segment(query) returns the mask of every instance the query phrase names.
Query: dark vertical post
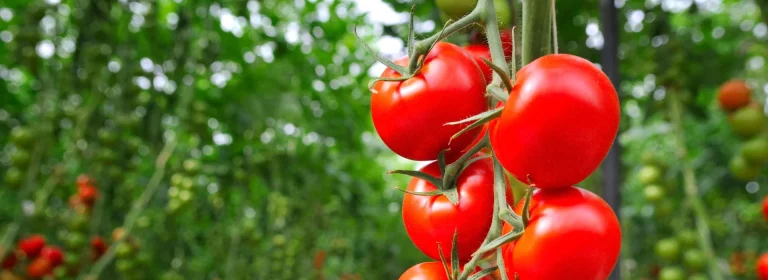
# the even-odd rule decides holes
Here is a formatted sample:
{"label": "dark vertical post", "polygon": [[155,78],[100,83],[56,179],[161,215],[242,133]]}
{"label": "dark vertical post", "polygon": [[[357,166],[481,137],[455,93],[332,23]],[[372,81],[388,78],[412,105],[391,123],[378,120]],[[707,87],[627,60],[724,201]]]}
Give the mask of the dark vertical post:
{"label": "dark vertical post", "polygon": [[[602,32],[604,37],[604,44],[601,54],[601,65],[603,70],[609,77],[618,93],[620,84],[619,65],[618,51],[619,37],[617,11],[613,0],[601,0],[600,4]],[[620,170],[621,166],[620,155],[620,149],[618,141],[615,141],[608,155],[602,165],[602,177],[603,187],[602,194],[605,199],[620,218]],[[616,280],[620,280],[620,266],[621,260],[619,260],[609,279]]]}

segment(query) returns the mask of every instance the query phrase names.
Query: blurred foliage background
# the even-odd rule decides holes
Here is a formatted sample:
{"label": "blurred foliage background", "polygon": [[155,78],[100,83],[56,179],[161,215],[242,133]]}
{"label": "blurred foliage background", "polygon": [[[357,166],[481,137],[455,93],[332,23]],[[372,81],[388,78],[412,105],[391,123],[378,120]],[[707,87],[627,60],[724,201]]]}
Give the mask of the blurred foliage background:
{"label": "blurred foliage background", "polygon": [[[0,155],[0,227],[2,247],[11,248],[19,238],[38,233],[65,249],[68,278],[94,271],[87,242],[93,235],[108,238],[117,227],[126,230],[136,244],[132,253],[118,254],[101,275],[102,279],[393,279],[412,264],[426,260],[408,240],[399,214],[402,195],[391,187],[408,183],[406,178],[384,174],[387,170],[416,167],[387,150],[373,131],[369,115],[367,82],[383,70],[354,38],[354,28],[366,42],[391,58],[403,55],[409,9],[415,4],[416,28],[421,37],[436,31],[443,23],[431,0],[288,0],[214,1],[199,0],[113,1],[63,0],[28,1],[7,0],[0,3]],[[743,142],[731,132],[726,116],[713,101],[718,87],[731,78],[747,79],[756,100],[765,103],[768,78],[768,1],[698,0],[617,0],[620,28],[623,169],[624,173],[622,219],[625,241],[621,266],[624,279],[656,279],[659,267],[680,265],[683,260],[661,261],[654,253],[657,241],[674,237],[694,227],[694,217],[684,196],[679,159],[675,157],[673,130],[666,102],[672,92],[683,97],[685,143],[699,183],[701,200],[706,204],[717,258],[712,262],[733,278],[754,279],[754,258],[768,247],[768,228],[760,216],[759,200],[768,193],[766,171],[749,183],[736,180],[729,172],[728,163]],[[605,38],[600,31],[598,0],[558,2],[557,20],[561,50],[598,62]],[[79,174],[88,174],[95,180],[101,195],[90,213],[77,212],[67,205]],[[636,174],[649,163],[663,170],[665,194],[660,202],[648,203]],[[583,186],[600,192],[599,176],[592,177]],[[513,19],[519,19],[519,1],[513,1]],[[467,34],[456,34],[449,40],[465,43]]]}

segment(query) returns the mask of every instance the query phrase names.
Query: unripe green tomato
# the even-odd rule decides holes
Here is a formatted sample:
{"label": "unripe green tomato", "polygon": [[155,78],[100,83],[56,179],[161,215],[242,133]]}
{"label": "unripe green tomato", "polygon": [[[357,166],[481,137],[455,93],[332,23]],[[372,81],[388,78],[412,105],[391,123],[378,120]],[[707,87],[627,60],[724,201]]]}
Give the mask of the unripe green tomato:
{"label": "unripe green tomato", "polygon": [[743,138],[748,138],[760,133],[764,126],[764,116],[763,112],[756,108],[748,106],[738,110],[730,117],[729,121],[734,133]]}
{"label": "unripe green tomato", "polygon": [[681,232],[680,232],[678,236],[678,240],[681,246],[685,248],[692,248],[696,246],[698,241],[698,236],[696,232],[691,230],[685,230]]}
{"label": "unripe green tomato", "polygon": [[684,280],[685,278],[685,273],[681,268],[674,266],[670,266],[662,268],[659,274],[659,280]]}
{"label": "unripe green tomato", "polygon": [[650,202],[657,202],[664,198],[665,193],[664,189],[661,186],[653,184],[651,185],[645,186],[643,191],[645,199]]}
{"label": "unripe green tomato", "polygon": [[661,240],[656,243],[655,250],[656,255],[662,259],[668,261],[674,261],[678,259],[680,252],[680,246],[677,240],[671,238],[667,238]]}
{"label": "unripe green tomato", "polygon": [[14,166],[25,166],[29,163],[30,159],[30,155],[28,151],[25,149],[16,149],[15,151],[11,153],[10,158],[11,164]]}
{"label": "unripe green tomato", "polygon": [[81,258],[79,253],[77,253],[77,250],[72,250],[71,252],[67,252],[64,257],[64,263],[70,266],[75,266],[80,263]]}
{"label": "unripe green tomato", "polygon": [[184,170],[190,174],[195,174],[199,171],[201,167],[201,163],[197,160],[193,159],[187,159],[183,162],[183,166]]}
{"label": "unripe green tomato", "polygon": [[658,218],[664,218],[669,216],[674,210],[674,203],[670,200],[662,200],[657,203],[657,204],[655,208],[654,215]]}
{"label": "unripe green tomato", "polygon": [[180,209],[183,204],[179,199],[170,199],[167,207],[169,213],[175,213]]}
{"label": "unripe green tomato", "polygon": [[694,274],[690,276],[689,276],[688,280],[709,280],[709,279],[705,274],[697,273],[698,274]]}
{"label": "unripe green tomato", "polygon": [[69,232],[66,236],[65,243],[66,247],[70,249],[75,249],[83,247],[87,242],[87,240],[83,234],[78,232]]}
{"label": "unripe green tomato", "polygon": [[10,133],[10,141],[14,144],[19,147],[26,147],[24,148],[30,147],[34,139],[34,134],[32,130],[21,126],[17,126],[12,129]]}
{"label": "unripe green tomato", "polygon": [[706,257],[701,251],[697,250],[687,250],[683,256],[684,263],[687,268],[694,271],[700,271],[707,267],[708,261]]}
{"label": "unripe green tomato", "polygon": [[62,279],[67,277],[67,268],[63,266],[57,266],[53,271],[53,275],[55,278],[56,279]]}
{"label": "unripe green tomato", "polygon": [[117,271],[121,273],[125,273],[129,272],[135,268],[135,264],[133,260],[129,259],[118,259],[115,264],[116,268]]}
{"label": "unripe green tomato", "polygon": [[133,248],[129,244],[125,242],[120,242],[115,249],[115,253],[116,257],[121,258],[125,258],[130,256],[133,252]]}
{"label": "unripe green tomato", "polygon": [[279,247],[285,245],[286,241],[287,241],[285,236],[281,234],[278,234],[274,236],[272,240],[274,246]]}
{"label": "unripe green tomato", "polygon": [[731,160],[729,164],[729,168],[733,176],[737,179],[744,181],[749,181],[755,179],[759,174],[759,167],[751,164],[745,158],[740,155],[735,155]]}
{"label": "unripe green tomato", "polygon": [[741,148],[740,152],[742,156],[752,164],[759,165],[765,163],[768,159],[768,139],[761,137],[757,137],[752,139],[745,142]]}
{"label": "unripe green tomato", "polygon": [[97,133],[100,140],[104,143],[108,145],[109,145],[113,144],[117,142],[118,137],[116,132],[110,129],[102,128],[103,129],[99,129]]}
{"label": "unripe green tomato", "polygon": [[[456,20],[470,13],[477,4],[477,0],[436,0],[436,5],[447,18],[455,21]],[[494,0],[493,2],[500,29],[506,28],[510,22],[510,9],[506,0]]]}
{"label": "unripe green tomato", "polygon": [[89,221],[89,218],[84,215],[79,214],[69,215],[68,225],[69,229],[75,232],[81,232],[86,229],[87,226]]}
{"label": "unripe green tomato", "polygon": [[6,172],[4,178],[5,183],[10,186],[16,187],[20,186],[23,180],[24,175],[23,173],[19,168],[15,167],[10,167]]}
{"label": "unripe green tomato", "polygon": [[193,179],[188,177],[184,177],[181,182],[180,187],[182,189],[189,190],[193,188],[194,184],[194,183]]}
{"label": "unripe green tomato", "polygon": [[659,182],[662,176],[662,172],[661,169],[654,165],[645,165],[639,170],[637,175],[638,177],[638,182],[644,185],[647,185]]}
{"label": "unripe green tomato", "polygon": [[171,177],[170,181],[171,185],[179,188],[184,178],[184,175],[180,173],[174,173]]}

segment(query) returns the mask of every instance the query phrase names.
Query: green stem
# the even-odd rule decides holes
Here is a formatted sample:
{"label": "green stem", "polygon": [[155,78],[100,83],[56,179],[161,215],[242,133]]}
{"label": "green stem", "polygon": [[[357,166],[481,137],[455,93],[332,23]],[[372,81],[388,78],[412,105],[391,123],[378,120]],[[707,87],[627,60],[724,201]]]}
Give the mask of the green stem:
{"label": "green stem", "polygon": [[[146,188],[137,201],[133,204],[131,209],[126,216],[125,221],[122,227],[125,231],[125,236],[129,236],[137,219],[146,208],[153,195],[159,188],[165,173],[165,168],[168,160],[175,148],[176,144],[175,140],[169,140],[165,145],[156,160],[156,166],[155,171],[150,180]],[[122,239],[113,243],[93,267],[88,275],[83,278],[88,279],[98,279],[100,274],[115,257],[115,248],[121,243],[126,241]]]}
{"label": "green stem", "polygon": [[526,65],[536,59],[550,53],[551,23],[549,19],[551,14],[551,4],[547,1],[540,0],[530,1],[523,1],[523,16],[522,47],[522,66]]}
{"label": "green stem", "polygon": [[[484,14],[483,14],[486,27],[486,35],[490,49],[492,61],[495,66],[503,71],[503,72],[509,78],[509,66],[508,66],[504,56],[503,47],[501,42],[496,11],[492,0],[482,0],[478,4],[475,10],[485,8]],[[501,79],[502,77],[494,71],[492,84],[496,85],[500,85]],[[511,88],[506,89],[511,91]]]}
{"label": "green stem", "polygon": [[[688,152],[685,143],[685,135],[682,120],[683,117],[682,106],[678,96],[679,92],[671,92],[669,102],[677,152],[678,157],[682,163],[685,194],[692,208],[695,217],[696,225],[699,236],[699,245],[704,254],[713,262],[716,258],[712,244],[710,231],[707,219],[709,216],[704,205],[699,196],[695,173],[688,158]],[[714,280],[722,280],[723,277],[718,265],[713,264],[709,266],[710,278]]]}
{"label": "green stem", "polygon": [[417,69],[420,57],[424,56],[436,42],[470,25],[478,22],[482,15],[482,11],[485,9],[483,5],[484,1],[479,1],[478,5],[467,15],[459,19],[455,22],[449,24],[441,31],[425,39],[419,41],[414,44],[413,49],[414,52],[410,54],[408,70],[412,73]]}

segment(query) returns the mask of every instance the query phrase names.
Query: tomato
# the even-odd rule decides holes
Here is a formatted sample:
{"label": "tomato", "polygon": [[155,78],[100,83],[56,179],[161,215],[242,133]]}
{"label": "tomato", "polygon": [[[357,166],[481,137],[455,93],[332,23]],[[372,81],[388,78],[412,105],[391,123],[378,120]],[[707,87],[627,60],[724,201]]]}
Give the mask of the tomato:
{"label": "tomato", "polygon": [[652,165],[645,165],[639,170],[637,175],[639,183],[645,185],[656,183],[660,180],[662,176],[662,172],[660,168],[656,166]]}
{"label": "tomato", "polygon": [[16,252],[14,251],[10,251],[6,253],[6,255],[0,264],[0,268],[5,269],[11,269],[15,266],[18,261],[18,257]]}
{"label": "tomato", "polygon": [[768,280],[768,253],[765,253],[759,257],[756,267],[757,269],[757,273],[760,280]]}
{"label": "tomato", "polygon": [[523,67],[518,73],[513,89],[495,129],[491,131],[491,144],[502,165],[520,181],[525,182],[532,181],[538,188],[559,188],[571,186],[583,180],[596,169],[607,154],[617,134],[620,116],[618,99],[616,92],[607,76],[591,62],[576,56],[564,54],[556,54],[542,57]]}
{"label": "tomato", "polygon": [[[533,193],[530,206],[530,221],[521,238],[503,247],[503,255],[509,279],[513,279],[516,272],[522,280],[534,279],[539,280],[588,279],[603,280],[607,278],[617,262],[621,245],[621,229],[618,219],[607,203],[595,194],[577,187],[568,187],[552,190],[537,190]],[[520,201],[514,210],[521,215],[524,201]],[[505,225],[506,231],[510,230],[511,226]]]}
{"label": "tomato", "polygon": [[766,221],[768,221],[768,196],[766,196],[763,201],[762,208],[763,214]]}
{"label": "tomato", "polygon": [[17,166],[24,166],[28,164],[30,160],[30,153],[23,149],[18,149],[11,153],[10,156],[10,160],[12,165]]}
{"label": "tomato", "polygon": [[732,130],[739,136],[746,138],[754,136],[761,132],[764,126],[764,115],[761,110],[751,107],[745,107],[734,112],[729,119]]}
{"label": "tomato", "polygon": [[19,147],[29,147],[33,143],[34,139],[34,135],[33,131],[27,128],[21,126],[17,126],[12,129],[10,133],[10,141],[14,144]]}
{"label": "tomato", "polygon": [[[509,61],[512,55],[514,48],[512,34],[512,29],[505,29],[500,31],[500,38],[504,55],[506,60]],[[469,41],[471,45],[488,45],[487,37],[484,33],[484,29],[479,32],[476,32],[472,34]],[[487,55],[490,57],[490,54]]]}
{"label": "tomato", "polygon": [[749,88],[743,80],[732,80],[723,84],[718,91],[717,97],[720,107],[727,111],[731,111],[739,109],[749,104],[751,100],[751,92]]}
{"label": "tomato", "polygon": [[35,258],[27,267],[27,276],[34,278],[40,278],[46,275],[52,273],[53,267],[48,259],[44,258]]}
{"label": "tomato", "polygon": [[93,205],[98,197],[99,193],[97,189],[94,187],[90,185],[82,185],[78,187],[78,196],[81,202],[85,204],[89,207],[93,206]]}
{"label": "tomato", "polygon": [[46,244],[46,240],[42,235],[36,234],[21,240],[18,245],[19,249],[29,258],[33,258],[39,255],[41,251]]}
{"label": "tomato", "polygon": [[[471,143],[480,132],[479,128],[468,132],[450,142],[453,135],[469,124],[457,125],[444,125],[449,122],[458,121],[483,112],[488,108],[485,96],[485,81],[481,71],[470,54],[454,44],[439,42],[426,57],[420,73],[405,81],[375,82],[371,103],[372,119],[377,132],[385,144],[400,156],[413,160],[436,160],[439,152],[444,149],[461,150]],[[385,78],[401,77],[394,70],[387,68],[381,76]],[[407,58],[396,61],[401,65],[406,65]]]}
{"label": "tomato", "polygon": [[92,259],[95,260],[99,258],[101,256],[106,252],[108,248],[105,242],[102,237],[98,236],[94,236],[91,240],[91,245]]}
{"label": "tomato", "polygon": [[737,179],[744,181],[749,181],[757,177],[760,171],[759,166],[755,166],[749,163],[745,158],[740,155],[735,155],[731,160],[729,164],[729,168],[733,176]]}
{"label": "tomato", "polygon": [[491,59],[490,49],[487,45],[479,44],[473,44],[463,47],[467,52],[471,54],[482,71],[485,79],[486,83],[490,84],[493,78],[493,71],[491,67],[486,64],[483,60],[484,58],[490,61]]}
{"label": "tomato", "polygon": [[682,246],[686,248],[692,248],[698,245],[698,237],[696,232],[691,230],[685,230],[681,232],[680,232],[677,238],[681,246]]}
{"label": "tomato", "polygon": [[92,177],[89,176],[85,174],[81,174],[76,178],[76,182],[78,186],[89,185],[94,185],[95,182]]}
{"label": "tomato", "polygon": [[670,267],[666,267],[662,268],[659,274],[659,280],[681,280],[686,279],[685,277],[685,273],[681,268],[673,266],[668,266]]}
{"label": "tomato", "polygon": [[683,255],[683,259],[685,266],[691,270],[696,271],[700,271],[707,267],[708,263],[707,257],[699,250],[687,250]]}
{"label": "tomato", "polygon": [[22,183],[24,175],[22,171],[19,168],[15,167],[11,167],[6,170],[6,172],[4,178],[4,180],[7,185],[14,186],[18,186]]}
{"label": "tomato", "polygon": [[653,202],[658,202],[664,197],[665,193],[664,189],[661,186],[653,184],[655,185],[649,185],[645,187],[643,191],[645,199],[648,201]]}
{"label": "tomato", "polygon": [[51,247],[44,247],[40,253],[40,257],[43,258],[47,259],[53,267],[55,267],[63,263],[64,256],[60,249],[59,248],[54,246],[49,246]]}
{"label": "tomato", "polygon": [[[456,20],[468,14],[473,10],[477,3],[477,0],[436,0],[436,5],[445,16],[449,19]],[[504,28],[510,24],[510,9],[506,0],[494,0],[494,6],[499,25],[499,28]]]}
{"label": "tomato", "polygon": [[[426,262],[415,265],[407,270],[400,276],[399,280],[449,280],[449,278],[446,274],[445,268],[441,262]],[[485,277],[481,279],[488,280],[493,280],[489,277]],[[480,270],[477,266],[474,272],[479,272]]]}
{"label": "tomato", "polygon": [[[483,242],[489,230],[492,221],[494,200],[493,185],[494,181],[492,159],[483,159],[470,164],[459,176],[456,182],[459,194],[459,205],[454,205],[444,196],[422,196],[406,194],[403,201],[402,214],[406,230],[413,243],[426,255],[435,260],[440,260],[438,248],[438,242],[445,257],[451,256],[451,248],[454,232],[458,231],[457,243],[460,261],[467,261]],[[422,179],[413,178],[408,187],[408,191],[425,192],[436,190],[435,186]],[[422,172],[438,177],[440,176],[438,163],[434,162],[421,169]],[[507,203],[514,203],[511,188],[507,192]]]}
{"label": "tomato", "polygon": [[761,164],[768,161],[768,139],[761,137],[756,137],[756,138],[746,141],[741,148],[740,152],[743,157],[750,162],[756,164]]}
{"label": "tomato", "polygon": [[657,256],[664,260],[669,261],[674,261],[678,259],[680,252],[680,246],[677,240],[672,238],[666,238],[668,239],[663,239],[657,242],[655,246],[655,252]]}

